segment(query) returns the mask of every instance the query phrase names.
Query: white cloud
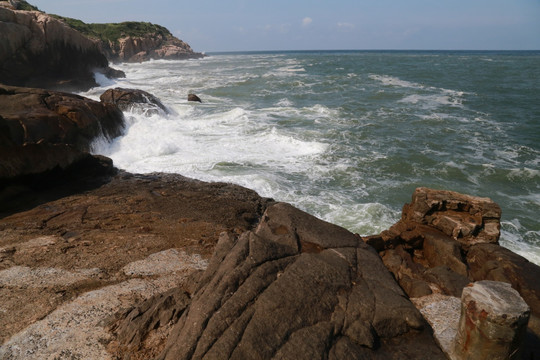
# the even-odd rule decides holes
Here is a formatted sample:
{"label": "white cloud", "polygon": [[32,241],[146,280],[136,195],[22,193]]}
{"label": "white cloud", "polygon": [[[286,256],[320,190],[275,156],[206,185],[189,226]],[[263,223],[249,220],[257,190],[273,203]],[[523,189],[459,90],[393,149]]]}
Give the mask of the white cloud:
{"label": "white cloud", "polygon": [[305,17],[302,21],[302,26],[304,26],[305,27],[310,25],[313,21],[313,19],[309,17]]}

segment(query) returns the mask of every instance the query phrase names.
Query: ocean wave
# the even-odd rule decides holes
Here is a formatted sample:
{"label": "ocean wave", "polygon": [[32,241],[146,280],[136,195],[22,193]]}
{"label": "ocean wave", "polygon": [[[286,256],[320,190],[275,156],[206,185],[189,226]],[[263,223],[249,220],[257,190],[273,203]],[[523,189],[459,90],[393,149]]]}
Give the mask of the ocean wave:
{"label": "ocean wave", "polygon": [[384,85],[387,86],[391,86],[409,88],[423,89],[425,86],[418,83],[416,83],[400,79],[397,77],[385,75],[370,74],[369,77],[370,79],[375,80],[380,82]]}

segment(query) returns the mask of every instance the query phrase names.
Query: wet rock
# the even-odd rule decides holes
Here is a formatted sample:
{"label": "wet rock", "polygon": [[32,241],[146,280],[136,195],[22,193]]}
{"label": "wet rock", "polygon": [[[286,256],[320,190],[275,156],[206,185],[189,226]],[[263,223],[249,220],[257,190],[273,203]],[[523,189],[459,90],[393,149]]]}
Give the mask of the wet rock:
{"label": "wet rock", "polygon": [[286,204],[279,203],[269,207],[255,230],[237,236],[222,234],[207,270],[202,276],[191,303],[175,327],[160,358],[164,359],[237,358],[345,358],[359,358],[363,356],[381,356],[388,359],[409,357],[445,358],[424,327],[425,323],[415,307],[410,303],[374,251],[356,236],[341,228],[317,219]]}
{"label": "wet rock", "polygon": [[136,89],[114,88],[115,89],[110,89],[104,92],[100,97],[101,102],[111,104],[117,105],[121,110],[126,111],[133,110],[140,111],[148,115],[159,113],[166,114],[170,113],[166,106],[155,96],[145,91]]}
{"label": "wet rock", "polygon": [[98,102],[75,95],[49,90],[14,87],[0,85],[0,159],[0,197],[4,197],[4,187],[11,185],[36,185],[50,183],[56,180],[68,181],[79,171],[81,176],[86,175],[98,177],[106,173],[113,173],[112,161],[103,157],[96,157],[88,154],[92,140],[101,136],[111,139],[121,134],[124,124],[123,114],[116,106]]}
{"label": "wet rock", "polygon": [[188,101],[195,102],[203,103],[202,102],[202,101],[197,95],[193,94],[188,94]]}
{"label": "wet rock", "polygon": [[40,144],[64,144],[71,145],[82,151],[88,151],[91,143],[96,137],[101,136],[111,139],[121,134],[124,124],[123,115],[115,105],[97,102],[77,95],[49,90],[15,87],[0,85],[0,127],[8,130],[7,137],[3,142],[7,145]]}

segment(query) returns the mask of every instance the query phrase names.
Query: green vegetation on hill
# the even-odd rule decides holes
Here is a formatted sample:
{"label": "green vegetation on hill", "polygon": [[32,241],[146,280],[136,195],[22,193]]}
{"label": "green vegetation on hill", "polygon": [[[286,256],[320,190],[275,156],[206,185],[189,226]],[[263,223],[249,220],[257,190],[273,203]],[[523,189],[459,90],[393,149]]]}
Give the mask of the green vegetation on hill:
{"label": "green vegetation on hill", "polygon": [[[18,0],[20,1],[16,1],[15,6],[17,10],[34,11],[39,11],[39,9],[23,0]],[[0,2],[8,2],[8,0],[0,0]]]}
{"label": "green vegetation on hill", "polygon": [[128,36],[139,37],[149,34],[159,34],[165,37],[173,36],[168,29],[162,26],[146,22],[133,22],[133,21],[118,23],[93,23],[87,24],[80,20],[55,15],[51,15],[63,21],[71,27],[89,37],[106,41],[117,42],[120,38]]}

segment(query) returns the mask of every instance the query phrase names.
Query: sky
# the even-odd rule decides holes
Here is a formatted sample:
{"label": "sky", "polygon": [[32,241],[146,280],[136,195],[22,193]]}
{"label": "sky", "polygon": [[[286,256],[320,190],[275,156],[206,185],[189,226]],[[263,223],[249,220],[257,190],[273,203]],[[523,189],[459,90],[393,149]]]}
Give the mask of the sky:
{"label": "sky", "polygon": [[27,0],[42,11],[79,19],[88,23],[143,21],[155,23],[165,26],[176,36],[190,44],[195,51],[213,52],[226,51],[302,50],[412,50],[540,50],[540,0],[272,0],[201,0],[197,1],[165,0]]}

